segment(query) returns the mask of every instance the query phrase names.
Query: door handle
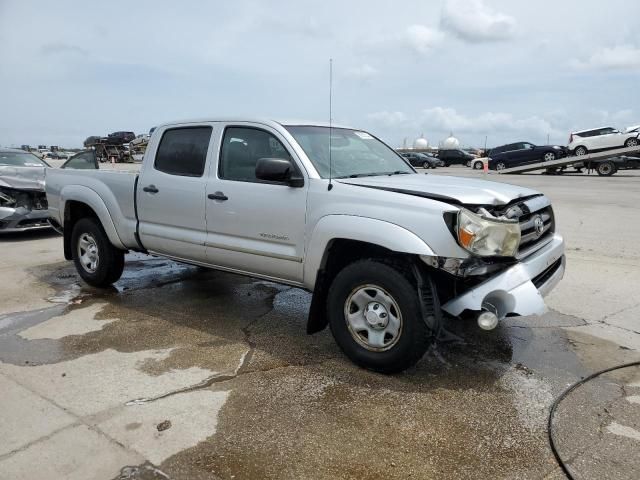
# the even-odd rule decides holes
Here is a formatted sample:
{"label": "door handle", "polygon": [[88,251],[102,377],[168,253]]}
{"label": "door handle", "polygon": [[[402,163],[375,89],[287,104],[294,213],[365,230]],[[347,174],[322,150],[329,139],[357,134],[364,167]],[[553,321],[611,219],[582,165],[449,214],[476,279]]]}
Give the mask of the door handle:
{"label": "door handle", "polygon": [[213,200],[224,201],[228,200],[228,197],[222,192],[219,191],[212,194],[208,194],[208,198]]}
{"label": "door handle", "polygon": [[143,191],[146,192],[154,194],[159,192],[159,191],[155,185],[149,185],[145,187],[144,186]]}

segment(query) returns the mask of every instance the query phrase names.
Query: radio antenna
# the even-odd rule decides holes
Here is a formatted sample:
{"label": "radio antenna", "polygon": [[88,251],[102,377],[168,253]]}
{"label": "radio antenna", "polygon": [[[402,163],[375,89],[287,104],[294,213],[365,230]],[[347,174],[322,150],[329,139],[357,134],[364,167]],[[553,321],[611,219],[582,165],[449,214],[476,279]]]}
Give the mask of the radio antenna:
{"label": "radio antenna", "polygon": [[329,178],[328,191],[332,190],[333,186],[332,181],[332,57],[329,60]]}

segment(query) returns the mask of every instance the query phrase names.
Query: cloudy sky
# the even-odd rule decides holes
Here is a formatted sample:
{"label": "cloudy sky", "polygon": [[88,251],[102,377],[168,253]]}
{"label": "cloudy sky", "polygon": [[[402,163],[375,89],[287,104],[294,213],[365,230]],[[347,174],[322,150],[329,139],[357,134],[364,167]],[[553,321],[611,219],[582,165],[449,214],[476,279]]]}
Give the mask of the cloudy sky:
{"label": "cloudy sky", "polygon": [[123,129],[142,133],[158,123],[179,119],[227,114],[282,119],[328,120],[328,58],[334,58],[334,122],[368,129],[396,147],[423,134],[435,145],[452,132],[466,145],[483,145],[487,135],[489,146],[519,140],[566,143],[570,130],[609,125],[621,127],[640,123],[640,3],[636,0],[564,0],[510,1],[506,0],[304,1],[123,1],[93,2],[0,0],[0,145],[29,143],[79,146],[85,137]]}

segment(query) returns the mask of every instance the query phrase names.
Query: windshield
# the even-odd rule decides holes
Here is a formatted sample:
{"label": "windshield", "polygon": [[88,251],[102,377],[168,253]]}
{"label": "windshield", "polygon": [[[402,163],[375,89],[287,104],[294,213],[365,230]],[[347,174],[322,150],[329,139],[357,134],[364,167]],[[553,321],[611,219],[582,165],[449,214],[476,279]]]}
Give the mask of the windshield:
{"label": "windshield", "polygon": [[0,166],[36,167],[44,167],[50,166],[32,154],[24,152],[4,152],[0,151]]}
{"label": "windshield", "polygon": [[286,126],[286,128],[300,145],[307,155],[322,178],[329,178],[329,148],[331,143],[331,177],[338,178],[411,173],[415,172],[400,155],[382,142],[366,132],[341,128],[331,128],[331,140],[329,136],[329,127],[309,126]]}

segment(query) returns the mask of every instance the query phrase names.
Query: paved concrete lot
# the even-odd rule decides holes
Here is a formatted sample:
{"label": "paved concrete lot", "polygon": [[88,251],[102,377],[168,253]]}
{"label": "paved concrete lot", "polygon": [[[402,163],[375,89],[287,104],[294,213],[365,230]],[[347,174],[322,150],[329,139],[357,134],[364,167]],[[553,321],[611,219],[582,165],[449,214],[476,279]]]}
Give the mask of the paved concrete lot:
{"label": "paved concrete lot", "polygon": [[[110,291],[97,291],[81,283],[71,263],[63,261],[61,237],[45,232],[0,237],[0,479],[30,479],[389,478],[453,479],[468,478],[563,479],[547,443],[546,420],[551,401],[571,383],[595,370],[640,359],[640,172],[622,172],[608,179],[595,176],[489,175],[489,179],[538,188],[553,199],[559,230],[567,237],[567,276],[548,299],[550,310],[543,318],[510,318],[492,332],[482,332],[472,323],[449,322],[450,339],[432,348],[418,366],[400,375],[385,376],[358,369],[343,356],[327,331],[309,337],[304,332],[310,295],[300,290],[136,254],[129,255],[123,278]],[[562,403],[556,415],[555,432],[560,451],[577,478],[637,478],[640,467],[640,368],[627,368],[584,385]],[[428,173],[485,177],[461,166]]]}

